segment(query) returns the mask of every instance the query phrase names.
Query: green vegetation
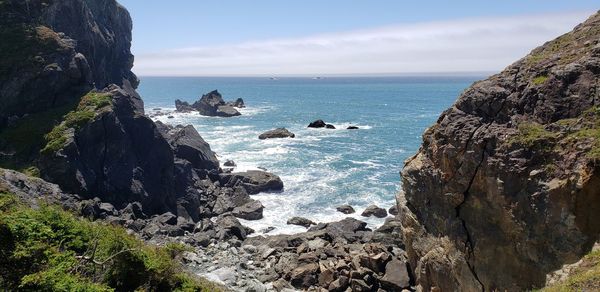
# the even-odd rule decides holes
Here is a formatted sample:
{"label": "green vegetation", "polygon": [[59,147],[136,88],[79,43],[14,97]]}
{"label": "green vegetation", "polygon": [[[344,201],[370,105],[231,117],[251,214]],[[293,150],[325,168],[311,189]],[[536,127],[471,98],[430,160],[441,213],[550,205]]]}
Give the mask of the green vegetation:
{"label": "green vegetation", "polygon": [[586,291],[600,291],[600,250],[592,252],[583,258],[582,264],[578,267],[574,271],[567,280],[559,284],[547,287],[538,291],[549,292]]}
{"label": "green vegetation", "polygon": [[533,147],[542,143],[549,140],[557,138],[557,134],[546,130],[543,125],[537,123],[527,122],[525,123],[521,123],[518,127],[519,133],[508,140],[509,144],[518,144],[523,145],[529,147]]}
{"label": "green vegetation", "polygon": [[535,50],[525,60],[528,65],[535,65],[554,58],[554,57],[558,57],[557,64],[564,65],[577,60],[588,53],[591,48],[589,41],[593,41],[600,32],[600,27],[593,25],[589,25],[586,27],[561,36],[549,42],[542,47]]}
{"label": "green vegetation", "polygon": [[179,244],[170,244],[163,248],[146,245],[126,232],[123,228],[88,221],[77,217],[56,207],[43,206],[36,210],[20,205],[15,197],[5,192],[0,192],[0,286],[10,291],[208,291],[221,291],[221,288],[203,280],[197,279],[186,273],[177,259],[189,247]]}
{"label": "green vegetation", "polygon": [[45,135],[46,145],[41,151],[42,153],[47,154],[54,153],[61,149],[68,140],[67,131],[70,128],[77,130],[79,129],[90,121],[96,116],[97,112],[112,104],[112,97],[106,93],[91,92],[82,97],[76,109],[66,114],[62,123],[54,127],[49,133]]}
{"label": "green vegetation", "polygon": [[581,118],[583,118],[581,127],[576,131],[569,134],[566,139],[567,142],[576,142],[584,140],[589,141],[593,144],[590,149],[587,153],[588,158],[596,160],[600,160],[600,107],[597,106],[585,111]]}
{"label": "green vegetation", "polygon": [[534,85],[540,85],[545,83],[549,78],[548,76],[542,75],[544,76],[539,76],[533,79],[533,81],[532,81]]}

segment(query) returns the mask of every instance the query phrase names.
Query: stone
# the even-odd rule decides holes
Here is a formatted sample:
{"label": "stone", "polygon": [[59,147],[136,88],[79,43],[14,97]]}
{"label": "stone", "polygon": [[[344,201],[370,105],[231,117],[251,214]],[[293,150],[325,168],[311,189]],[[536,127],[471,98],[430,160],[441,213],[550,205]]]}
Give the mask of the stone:
{"label": "stone", "polygon": [[256,200],[253,200],[241,206],[233,209],[232,214],[236,217],[247,220],[259,220],[263,218],[263,211],[264,207],[261,202]]}
{"label": "stone", "polygon": [[410,288],[410,278],[408,272],[406,263],[396,259],[393,259],[387,263],[385,267],[385,273],[384,277],[380,279],[380,283],[384,288],[395,291],[399,291],[405,288]]}
{"label": "stone", "polygon": [[336,129],[336,127],[334,125],[330,124],[326,124],[325,127],[327,129]]}
{"label": "stone", "polygon": [[241,98],[239,98],[232,102],[228,102],[227,105],[234,107],[240,108],[244,108],[246,107],[243,99]]}
{"label": "stone", "polygon": [[232,238],[236,238],[240,240],[245,240],[249,234],[247,229],[243,226],[241,224],[235,217],[231,216],[222,216],[217,219],[215,223],[216,237],[221,240],[224,240]]}
{"label": "stone", "polygon": [[306,228],[308,228],[312,225],[316,225],[316,223],[308,219],[301,217],[294,217],[289,219],[288,218],[287,224],[290,225],[295,225],[302,226]]}
{"label": "stone", "polygon": [[176,225],[177,223],[177,216],[171,213],[172,212],[167,212],[155,218],[156,221],[161,223],[163,224],[172,225]]}
{"label": "stone", "polygon": [[223,187],[233,187],[238,186],[242,187],[250,194],[256,194],[262,192],[273,192],[282,191],[284,187],[282,180],[277,175],[263,171],[252,170],[244,172],[239,172],[227,174],[220,174],[220,181]]}
{"label": "stone", "polygon": [[326,124],[323,120],[317,120],[313,122],[312,122],[307,126],[310,128],[323,128],[327,125]]}
{"label": "stone", "polygon": [[399,214],[397,205],[393,205],[395,206],[390,207],[388,211],[389,214],[396,216]]}
{"label": "stone", "polygon": [[222,165],[229,167],[233,167],[237,166],[235,162],[232,160],[226,160],[224,164]]}
{"label": "stone", "polygon": [[215,154],[211,149],[209,144],[207,144],[192,125],[184,126],[179,125],[174,127],[157,122],[157,127],[161,133],[170,144],[176,157],[182,159],[189,161],[195,169],[215,170],[219,170],[219,162]]}
{"label": "stone", "polygon": [[364,280],[356,279],[352,279],[351,282],[351,287],[353,292],[363,292],[372,291],[372,286],[367,284]]}
{"label": "stone", "polygon": [[353,207],[349,205],[342,205],[337,207],[336,206],[336,210],[344,214],[351,214],[355,213],[355,211]]}
{"label": "stone", "polygon": [[349,278],[345,276],[340,276],[329,285],[328,290],[333,292],[337,292],[346,291],[344,290],[348,287],[349,279]]}
{"label": "stone", "polygon": [[314,263],[310,263],[298,267],[293,270],[290,275],[290,282],[294,287],[299,288],[307,288],[312,285],[317,283],[317,278],[316,274],[319,268],[318,264]]}
{"label": "stone", "polygon": [[191,105],[189,103],[178,100],[175,100],[176,110],[180,112],[185,112],[198,111],[202,115],[207,116],[230,117],[242,115],[234,107],[245,107],[243,100],[239,99],[232,103],[226,103],[223,99],[220,93],[216,90],[215,90],[203,95],[198,101]]}
{"label": "stone", "polygon": [[361,215],[361,216],[365,217],[369,217],[374,216],[378,218],[384,218],[388,215],[387,214],[386,210],[375,205],[371,205],[365,209]]}
{"label": "stone", "polygon": [[346,128],[349,130],[356,130],[360,128],[356,126],[355,126],[350,126]]}
{"label": "stone", "polygon": [[273,130],[267,131],[259,135],[259,139],[263,140],[267,139],[280,138],[294,138],[295,134],[284,128],[278,128]]}

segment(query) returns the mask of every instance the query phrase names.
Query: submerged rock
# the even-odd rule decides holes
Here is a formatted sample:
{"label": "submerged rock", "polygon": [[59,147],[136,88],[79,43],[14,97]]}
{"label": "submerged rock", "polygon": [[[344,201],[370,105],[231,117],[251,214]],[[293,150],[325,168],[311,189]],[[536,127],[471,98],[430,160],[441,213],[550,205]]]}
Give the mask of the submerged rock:
{"label": "submerged rock", "polygon": [[349,130],[355,130],[360,128],[356,126],[355,126],[350,126],[346,128]]}
{"label": "submerged rock", "polygon": [[264,139],[281,138],[294,138],[295,136],[296,135],[285,128],[278,128],[273,130],[267,131],[259,135],[259,139],[264,140]]}
{"label": "submerged rock", "polygon": [[330,129],[336,129],[336,127],[334,125],[330,124],[326,124],[325,128]]}
{"label": "submerged rock", "polygon": [[306,218],[300,217],[292,217],[294,218],[290,218],[287,222],[288,225],[295,225],[302,226],[306,228],[308,228],[312,225],[316,225],[316,223]]}

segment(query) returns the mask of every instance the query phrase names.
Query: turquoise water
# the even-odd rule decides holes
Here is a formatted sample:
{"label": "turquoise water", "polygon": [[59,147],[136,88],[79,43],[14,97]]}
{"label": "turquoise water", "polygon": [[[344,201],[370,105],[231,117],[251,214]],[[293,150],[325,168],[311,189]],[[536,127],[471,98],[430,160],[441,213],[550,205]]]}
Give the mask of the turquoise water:
{"label": "turquoise water", "polygon": [[[346,216],[335,211],[336,206],[347,203],[356,208],[356,219],[367,205],[376,204],[387,209],[392,206],[400,186],[399,172],[405,160],[417,151],[421,143],[421,133],[434,123],[442,111],[451,105],[462,91],[480,77],[396,77],[374,78],[327,78],[316,80],[309,78],[282,78],[276,81],[265,78],[167,78],[151,77],[141,78],[140,93],[144,99],[148,115],[158,108],[165,112],[174,110],[174,99],[180,99],[192,102],[204,93],[218,88],[226,101],[242,97],[248,107],[241,110],[243,116],[230,118],[203,117],[196,114],[173,114],[174,119],[164,115],[153,118],[170,124],[192,124],[217,153],[220,160],[232,159],[237,163],[239,171],[250,169],[264,168],[281,176],[285,185],[285,192],[255,195],[265,206],[265,219],[244,223],[257,230],[270,226],[277,227],[275,232],[284,233],[303,231],[301,227],[288,226],[284,223],[292,216],[303,216],[318,222],[323,222],[342,219]],[[278,127],[285,127],[297,135],[295,139],[258,140],[258,134]],[[336,130],[305,128],[309,123],[317,118],[337,126]],[[382,219],[367,219],[372,228],[381,223]],[[345,130],[348,125],[357,125],[360,130]]]}

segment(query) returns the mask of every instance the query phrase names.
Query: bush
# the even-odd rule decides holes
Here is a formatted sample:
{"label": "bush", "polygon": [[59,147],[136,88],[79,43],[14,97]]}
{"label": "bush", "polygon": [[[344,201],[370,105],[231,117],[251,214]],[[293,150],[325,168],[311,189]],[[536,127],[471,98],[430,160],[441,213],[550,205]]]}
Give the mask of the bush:
{"label": "bush", "polygon": [[17,204],[17,199],[9,194],[0,192],[0,286],[11,291],[25,290],[33,291],[132,291],[140,289],[150,291],[221,291],[219,287],[195,278],[187,274],[180,263],[173,259],[189,247],[182,245],[169,245],[164,248],[146,245],[135,237],[130,235],[122,228],[84,220],[54,206],[43,206],[36,210]]}

